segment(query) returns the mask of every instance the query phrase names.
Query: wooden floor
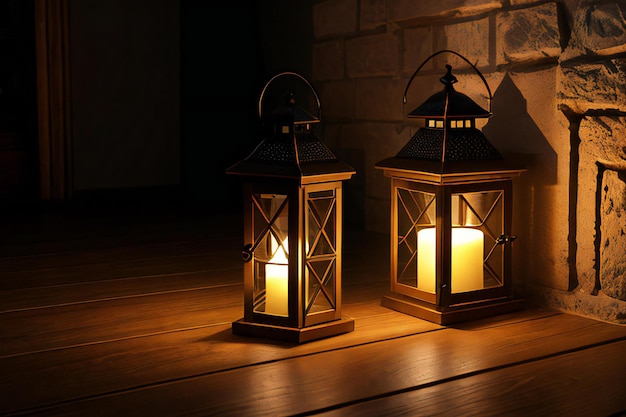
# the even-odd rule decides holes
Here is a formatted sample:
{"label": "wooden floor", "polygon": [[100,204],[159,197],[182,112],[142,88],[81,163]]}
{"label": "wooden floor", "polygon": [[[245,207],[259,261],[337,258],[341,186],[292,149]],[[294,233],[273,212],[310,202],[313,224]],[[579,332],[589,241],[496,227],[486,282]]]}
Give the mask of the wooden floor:
{"label": "wooden floor", "polygon": [[75,209],[23,212],[0,220],[0,414],[54,416],[195,416],[218,415],[249,416],[315,415],[330,416],[614,416],[626,414],[626,327],[528,306],[524,311],[449,327],[438,326],[379,306],[388,285],[388,250],[386,237],[346,229],[344,249],[344,316],[355,318],[355,332],[301,345],[231,335],[231,323],[243,316],[240,214],[207,215],[202,207],[161,207],[157,209],[135,206],[94,210]]}

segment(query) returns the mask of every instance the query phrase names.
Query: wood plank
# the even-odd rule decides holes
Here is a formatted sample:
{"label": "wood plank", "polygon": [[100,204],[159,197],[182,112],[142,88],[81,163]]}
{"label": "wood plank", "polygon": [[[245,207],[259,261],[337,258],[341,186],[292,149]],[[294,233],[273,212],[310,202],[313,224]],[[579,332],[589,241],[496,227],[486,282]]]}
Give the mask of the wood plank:
{"label": "wood plank", "polygon": [[10,290],[54,285],[58,285],[136,277],[138,276],[171,274],[209,270],[213,268],[221,268],[236,264],[234,259],[228,258],[237,256],[230,253],[207,253],[184,255],[168,257],[164,256],[160,257],[136,259],[125,261],[112,260],[107,262],[85,265],[75,265],[47,270],[23,271],[0,274],[0,290]]}
{"label": "wood plank", "polygon": [[82,249],[104,249],[122,246],[143,245],[190,240],[204,240],[208,238],[242,237],[242,218],[240,213],[217,213],[203,207],[187,207],[183,204],[163,207],[145,207],[122,204],[118,206],[97,208],[62,208],[48,212],[35,208],[23,213],[13,213],[0,219],[0,257],[27,256],[60,253]]}
{"label": "wood plank", "polygon": [[[259,360],[268,345],[225,334],[226,339],[218,344],[228,355],[257,357],[257,365],[228,368],[221,372],[213,372],[137,386],[133,389],[106,393],[99,396],[83,398],[40,411],[47,415],[83,415],[98,410],[111,415],[145,415],[148,404],[151,415],[168,415],[184,413],[203,415],[214,413],[221,415],[282,415],[300,413],[408,390],[413,387],[437,384],[462,375],[468,375],[544,358],[626,339],[626,328],[570,315],[560,315],[474,330],[448,328],[344,348],[328,350],[318,347],[318,353],[267,361]],[[141,362],[122,361],[122,366],[131,366],[131,371],[118,370],[127,375],[144,370],[161,362],[144,355]],[[218,361],[211,350],[200,354],[196,351],[194,356],[200,361]]]}
{"label": "wood plank", "polygon": [[566,354],[467,376],[458,376],[454,380],[430,386],[416,386],[405,392],[395,394],[389,393],[381,398],[345,406],[337,405],[334,410],[312,414],[327,417],[353,415],[416,415],[465,416],[469,415],[490,416],[618,416],[626,412],[626,340]]}
{"label": "wood plank", "polygon": [[206,289],[210,287],[241,283],[243,274],[243,267],[235,267],[215,268],[194,272],[154,275],[89,282],[78,282],[74,284],[57,285],[13,290],[0,290],[0,313],[14,312],[22,310],[34,309],[110,300],[116,298],[135,297],[141,295],[152,295],[180,290]]}
{"label": "wood plank", "polygon": [[42,350],[57,349],[64,347],[170,331],[231,322],[238,319],[243,309],[242,283],[207,288],[109,300],[83,304],[75,304],[45,309],[20,311],[0,314],[0,333],[2,340],[0,347],[0,357]]}
{"label": "wood plank", "polygon": [[141,259],[155,259],[164,256],[171,257],[210,253],[234,254],[232,261],[241,261],[238,251],[241,239],[216,237],[212,239],[176,241],[170,241],[163,243],[154,243],[138,245],[120,244],[113,247],[92,249],[80,247],[74,248],[70,251],[39,254],[22,256],[0,256],[0,264],[3,268],[0,272],[1,277],[10,276],[12,273],[42,271],[50,269],[72,266],[107,263],[112,261],[119,262]]}

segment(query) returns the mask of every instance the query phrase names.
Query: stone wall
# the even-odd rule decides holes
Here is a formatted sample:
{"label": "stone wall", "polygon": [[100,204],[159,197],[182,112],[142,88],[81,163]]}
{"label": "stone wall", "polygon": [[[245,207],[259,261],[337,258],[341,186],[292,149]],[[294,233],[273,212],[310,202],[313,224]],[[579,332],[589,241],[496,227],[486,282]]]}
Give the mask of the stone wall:
{"label": "stone wall", "polygon": [[482,0],[323,0],[313,6],[313,81],[321,96],[325,139],[331,148],[357,169],[357,176],[346,185],[345,220],[364,225],[367,229],[389,234],[390,181],[374,168],[375,163],[398,152],[418,127],[404,115],[442,87],[437,81],[446,63],[451,63],[459,80],[457,89],[487,108],[488,92],[472,68],[453,55],[441,54],[427,63],[410,85],[406,107],[401,100],[410,77],[427,57],[442,49],[454,50],[469,59],[483,73],[493,94],[492,109],[494,116],[482,127],[486,135],[503,154],[524,158],[529,168],[515,184],[514,232],[518,237],[514,245],[514,282],[518,292],[531,299],[557,309],[626,324],[626,81],[626,4],[619,0],[590,1]]}

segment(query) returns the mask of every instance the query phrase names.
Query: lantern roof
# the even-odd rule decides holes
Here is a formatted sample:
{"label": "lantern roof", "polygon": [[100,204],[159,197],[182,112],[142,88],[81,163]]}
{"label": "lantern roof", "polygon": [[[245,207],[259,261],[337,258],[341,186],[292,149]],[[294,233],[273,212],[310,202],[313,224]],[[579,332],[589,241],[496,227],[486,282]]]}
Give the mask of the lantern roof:
{"label": "lantern roof", "polygon": [[375,164],[375,168],[383,170],[387,176],[415,180],[436,185],[446,185],[474,183],[484,181],[491,181],[503,179],[510,179],[517,176],[527,170],[520,160],[505,159],[481,161],[457,161],[445,163],[431,160],[416,160],[404,158],[391,157],[380,161]]}
{"label": "lantern roof", "polygon": [[293,124],[297,125],[319,123],[320,119],[296,104],[293,92],[289,91],[285,94],[284,102],[272,111],[267,118],[266,122],[271,123]]}
{"label": "lantern roof", "polygon": [[[450,65],[446,65],[447,73],[439,79],[444,86],[444,90],[432,96],[412,112],[408,116],[432,119],[443,119],[442,123],[429,124],[417,130],[405,146],[393,157],[382,160],[376,164],[377,168],[399,172],[428,172],[435,175],[457,174],[465,170],[472,172],[512,170],[517,171],[517,167],[511,168],[508,161],[505,161],[500,153],[485,136],[482,131],[476,128],[473,122],[467,123],[467,119],[491,117],[492,113],[484,109],[464,94],[457,92],[453,86],[457,81]],[[464,119],[462,124],[455,123],[459,119]],[[481,77],[489,92],[486,81]]]}
{"label": "lantern roof", "polygon": [[458,80],[452,73],[452,67],[446,64],[447,72],[439,81],[445,86],[443,90],[433,95],[407,115],[410,117],[419,118],[486,118],[491,117],[492,113],[483,108],[466,95],[455,90],[453,86]]}
{"label": "lantern roof", "polygon": [[354,168],[337,158],[327,146],[312,132],[301,132],[290,135],[272,135],[265,137],[253,151],[243,160],[227,169],[227,173],[255,177],[276,177],[294,179],[298,179],[303,183],[315,181],[314,177],[322,181],[326,180],[349,179],[355,172]]}
{"label": "lantern roof", "polygon": [[[301,184],[314,182],[349,179],[355,172],[354,168],[337,158],[333,153],[308,126],[321,121],[307,111],[295,105],[295,100],[292,93],[288,93],[283,103],[271,112],[265,119],[263,138],[257,146],[246,158],[227,169],[227,173],[252,177],[274,177],[288,179],[297,179]],[[280,128],[284,126],[290,127],[284,131]]]}
{"label": "lantern roof", "polygon": [[429,160],[445,162],[502,159],[502,156],[496,148],[492,145],[481,131],[475,128],[450,129],[447,126],[442,129],[424,128],[419,129],[405,146],[397,153],[396,157],[417,160]]}

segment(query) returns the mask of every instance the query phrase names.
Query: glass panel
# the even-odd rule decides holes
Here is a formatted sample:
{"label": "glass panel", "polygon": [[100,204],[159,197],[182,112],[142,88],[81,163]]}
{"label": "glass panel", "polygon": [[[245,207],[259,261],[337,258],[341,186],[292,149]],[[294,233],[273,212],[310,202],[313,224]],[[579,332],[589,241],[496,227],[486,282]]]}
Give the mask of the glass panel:
{"label": "glass panel", "polygon": [[335,267],[335,260],[334,259],[324,259],[307,262],[308,282],[306,296],[307,313],[312,313],[324,311],[336,308],[335,304],[336,300],[336,287],[335,282],[336,278]]}
{"label": "glass panel", "polygon": [[287,196],[275,194],[253,194],[253,227],[255,240],[254,245],[254,311],[269,314],[281,316],[288,316],[288,261],[289,257],[288,246],[288,203]]}
{"label": "glass panel", "polygon": [[499,241],[500,236],[504,235],[504,212],[503,193],[501,192],[498,199],[494,201],[492,208],[485,221],[484,226],[486,234],[486,240],[485,281],[485,288],[500,286],[504,285],[504,257],[505,245]]}
{"label": "glass panel", "polygon": [[327,191],[310,193],[308,201],[308,224],[307,253],[311,256],[326,254],[335,254],[336,215],[334,190]]}
{"label": "glass panel", "polygon": [[457,293],[478,290],[502,285],[504,246],[498,244],[497,238],[504,233],[503,225],[503,218],[502,190],[452,194],[452,242],[451,255],[452,259],[451,278],[451,293]]}
{"label": "glass panel", "polygon": [[[435,195],[419,191],[400,188],[396,188],[397,206],[397,261],[396,282],[403,285],[434,293],[435,283],[435,252],[434,229],[436,216],[435,207]],[[432,230],[432,238],[428,235],[428,230]]]}
{"label": "glass panel", "polygon": [[337,213],[335,189],[307,193],[307,216],[306,220],[307,228],[306,243],[307,257],[306,262],[305,289],[306,313],[314,313],[336,309],[336,271],[335,267],[336,257],[336,243]]}

